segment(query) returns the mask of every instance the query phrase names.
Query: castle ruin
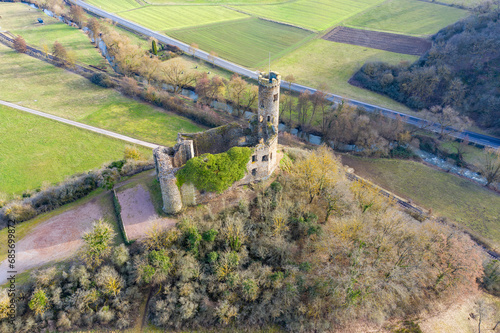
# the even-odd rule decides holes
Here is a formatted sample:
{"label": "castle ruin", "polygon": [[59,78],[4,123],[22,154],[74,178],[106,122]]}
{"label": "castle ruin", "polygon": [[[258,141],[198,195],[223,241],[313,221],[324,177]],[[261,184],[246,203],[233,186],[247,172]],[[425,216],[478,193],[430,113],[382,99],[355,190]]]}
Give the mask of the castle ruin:
{"label": "castle ruin", "polygon": [[175,174],[190,159],[207,153],[214,154],[222,153],[236,146],[253,148],[253,153],[247,164],[245,177],[237,182],[241,185],[266,179],[274,172],[279,162],[277,154],[278,136],[280,87],[281,77],[279,73],[271,71],[267,73],[261,73],[258,79],[259,89],[257,114],[250,119],[247,126],[243,126],[233,123],[197,133],[178,133],[177,144],[173,147],[158,147],[153,152],[158,180],[161,188],[163,203],[163,210],[169,214],[178,214],[184,206],[197,205],[197,199],[201,194],[193,184],[185,183],[179,189]]}

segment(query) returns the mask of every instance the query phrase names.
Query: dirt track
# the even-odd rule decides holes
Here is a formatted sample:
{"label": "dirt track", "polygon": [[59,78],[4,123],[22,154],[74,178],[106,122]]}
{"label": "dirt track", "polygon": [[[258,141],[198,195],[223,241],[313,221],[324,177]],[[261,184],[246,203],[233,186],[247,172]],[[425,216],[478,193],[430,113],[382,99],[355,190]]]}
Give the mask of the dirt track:
{"label": "dirt track", "polygon": [[[106,214],[99,202],[100,197],[96,197],[89,202],[60,214],[40,223],[23,238],[16,243],[16,256],[15,269],[18,274],[24,271],[32,268],[41,266],[52,261],[58,261],[73,256],[83,244],[81,237],[83,233],[91,229],[93,221],[102,217]],[[0,265],[0,284],[7,282],[8,261],[4,260]]]}
{"label": "dirt track", "polygon": [[420,56],[426,53],[431,48],[431,42],[425,39],[421,38],[389,33],[365,30],[342,27],[340,26],[335,28],[324,36],[323,39],[334,42],[350,44],[383,50],[397,53]]}
{"label": "dirt track", "polygon": [[140,239],[146,236],[147,233],[156,222],[163,227],[173,227],[177,221],[176,219],[168,218],[159,218],[152,203],[150,193],[140,185],[137,186],[117,192],[117,196],[121,207],[121,218],[129,240]]}

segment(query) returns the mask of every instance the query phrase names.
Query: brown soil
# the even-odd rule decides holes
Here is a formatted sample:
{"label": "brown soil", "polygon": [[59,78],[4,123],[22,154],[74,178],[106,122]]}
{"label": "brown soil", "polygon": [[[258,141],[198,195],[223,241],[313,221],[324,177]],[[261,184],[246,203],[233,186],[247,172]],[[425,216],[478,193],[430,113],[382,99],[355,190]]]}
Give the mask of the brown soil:
{"label": "brown soil", "polygon": [[324,36],[323,39],[334,42],[344,43],[378,49],[402,54],[417,55],[419,56],[425,54],[430,48],[432,44],[429,40],[421,38],[389,33],[365,30],[342,27],[340,26],[335,28]]}
{"label": "brown soil", "polygon": [[151,229],[154,224],[159,224],[163,227],[167,227],[174,226],[177,221],[172,218],[160,218],[156,213],[155,208],[152,202],[150,194],[142,185],[137,185],[137,186],[117,192],[117,196],[121,207],[121,216],[126,233],[129,240],[140,239],[146,236],[147,232]]}
{"label": "brown soil", "polygon": [[[58,261],[73,256],[83,244],[81,237],[83,233],[90,230],[92,226],[92,222],[103,217],[106,213],[99,203],[99,196],[87,203],[62,213],[47,220],[39,224],[24,237],[16,243],[16,247],[15,270],[18,274],[26,270],[43,265],[52,261]],[[8,261],[4,260],[0,265],[0,285],[6,282],[8,267]]]}

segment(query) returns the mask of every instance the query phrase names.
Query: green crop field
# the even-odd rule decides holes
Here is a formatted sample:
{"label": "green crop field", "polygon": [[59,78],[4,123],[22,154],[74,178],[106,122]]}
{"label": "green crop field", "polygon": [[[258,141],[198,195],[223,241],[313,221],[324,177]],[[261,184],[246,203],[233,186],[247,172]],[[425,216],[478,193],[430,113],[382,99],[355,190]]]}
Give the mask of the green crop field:
{"label": "green crop field", "polygon": [[[6,107],[0,105],[0,118],[2,122],[0,129],[0,171],[0,191],[8,195],[21,193],[25,190],[39,187],[44,182],[52,183],[62,181],[67,176],[99,167],[104,163],[123,158],[124,149],[127,143],[94,133]],[[152,151],[145,148],[139,148],[147,156]]]}
{"label": "green crop field", "polygon": [[[45,15],[42,11],[34,9],[25,4],[17,3],[8,3],[0,2],[0,30],[6,30],[16,35],[20,35],[25,39],[27,44],[35,47],[41,49],[44,44],[48,46],[50,52],[55,41],[59,42],[69,50],[75,52],[77,60],[89,64],[96,66],[105,63],[104,59],[96,48],[92,44],[87,36],[80,30],[71,27],[63,23],[58,20]],[[38,23],[37,18],[41,18],[45,21],[43,25]]]}
{"label": "green crop field", "polygon": [[284,75],[293,74],[298,83],[318,88],[322,83],[326,83],[330,91],[347,98],[356,99],[406,112],[410,109],[386,97],[367,90],[355,87],[348,83],[349,78],[365,63],[371,61],[382,61],[396,64],[402,61],[413,62],[419,58],[415,56],[405,55],[358,46],[331,42],[321,39],[315,39],[309,43],[277,60],[271,64],[272,69],[284,74]]}
{"label": "green crop field", "polygon": [[236,4],[249,4],[247,3],[256,4],[265,4],[286,3],[290,0],[142,0],[146,3],[155,5],[156,4],[162,5],[167,4],[206,4],[215,5]]}
{"label": "green crop field", "polygon": [[467,11],[456,8],[414,0],[390,0],[349,19],[343,23],[347,26],[375,30],[387,31],[415,35],[430,35],[468,15]]}
{"label": "green crop field", "polygon": [[109,12],[118,12],[122,11],[129,10],[141,7],[141,6],[137,1],[133,0],[84,0],[88,3]]}
{"label": "green crop field", "polygon": [[138,23],[146,27],[156,31],[160,31],[170,29],[175,29],[201,25],[217,22],[235,20],[248,17],[249,16],[220,6],[150,6],[125,12],[119,14],[124,18]]}
{"label": "green crop field", "polygon": [[359,158],[346,155],[342,157],[344,163],[354,168],[355,173],[370,180],[384,188],[402,197],[413,200],[417,204],[427,209],[432,209],[433,214],[445,217],[458,223],[473,231],[474,233],[487,240],[498,250],[500,245],[500,196],[472,182],[451,174],[436,170],[417,162],[400,160],[378,159]]}
{"label": "green crop field", "polygon": [[2,62],[0,69],[0,99],[8,101],[69,119],[78,121],[140,139],[164,145],[174,145],[178,131],[193,132],[201,130],[201,128],[185,118],[159,110],[149,105],[125,97],[113,89],[104,89],[77,75],[31,57],[17,53],[10,49],[0,44],[0,58]]}
{"label": "green crop field", "polygon": [[376,4],[380,3],[385,0],[299,0],[297,1],[291,1],[283,4],[265,5],[233,6],[236,9],[253,15],[291,24],[310,29],[321,31],[339,23],[339,22]]}
{"label": "green crop field", "polygon": [[303,42],[314,35],[306,30],[253,18],[249,19],[181,30],[177,30],[166,32],[171,36],[179,39],[189,44],[193,42],[197,43],[202,50],[209,51],[216,51],[220,57],[233,61],[244,66],[256,68],[260,62],[267,62],[270,52],[272,57],[277,57],[288,52],[298,46]]}

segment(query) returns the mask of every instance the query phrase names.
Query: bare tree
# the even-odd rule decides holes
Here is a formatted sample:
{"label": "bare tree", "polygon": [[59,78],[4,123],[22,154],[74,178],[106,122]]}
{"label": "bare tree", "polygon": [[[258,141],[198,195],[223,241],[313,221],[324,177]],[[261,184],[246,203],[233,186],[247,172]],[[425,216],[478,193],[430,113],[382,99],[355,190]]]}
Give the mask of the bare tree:
{"label": "bare tree", "polygon": [[82,27],[84,22],[85,17],[83,9],[79,6],[75,5],[72,5],[70,8],[70,16],[72,21],[76,23],[79,27]]}
{"label": "bare tree", "polygon": [[246,109],[250,109],[251,108],[256,104],[258,97],[258,87],[255,85],[247,85],[247,87],[244,92],[243,95],[242,100],[242,104]]}
{"label": "bare tree", "polygon": [[247,82],[238,75],[234,74],[231,78],[230,82],[229,82],[227,91],[228,97],[233,103],[233,107],[237,112],[237,116],[241,118],[241,102],[243,98],[244,94],[247,89]]}
{"label": "bare tree", "polygon": [[88,20],[86,27],[91,31],[93,39],[94,39],[94,43],[97,44],[98,42],[97,40],[101,32],[101,27],[100,23],[96,18],[92,17]]}
{"label": "bare tree", "polygon": [[148,84],[150,84],[152,79],[156,76],[157,76],[157,72],[159,68],[162,63],[157,57],[150,58],[149,56],[145,55],[144,54],[142,61],[140,71],[142,76],[143,75],[147,80]]}
{"label": "bare tree", "polygon": [[67,60],[67,58],[68,54],[66,49],[62,44],[57,41],[55,43],[54,41],[52,52],[55,57],[59,59],[61,64],[64,64]]}
{"label": "bare tree", "polygon": [[195,54],[199,47],[198,48],[198,44],[194,43],[191,43],[189,47],[188,51],[193,57],[194,59]]}
{"label": "bare tree", "polygon": [[440,137],[443,137],[450,132],[450,128],[453,127],[453,129],[457,131],[461,131],[466,128],[470,126],[471,122],[467,117],[463,117],[459,115],[459,113],[449,106],[442,107],[440,106],[434,106],[427,110],[423,110],[422,113],[426,119],[438,124],[439,128]]}
{"label": "bare tree", "polygon": [[183,87],[191,85],[195,83],[197,77],[196,72],[186,69],[185,64],[182,59],[178,58],[174,58],[164,63],[160,66],[159,70],[161,74],[161,80],[166,83],[172,86],[174,93],[179,93]]}
{"label": "bare tree", "polygon": [[13,45],[14,48],[17,52],[22,53],[26,53],[27,49],[27,46],[25,41],[22,37],[18,35],[14,40]]}
{"label": "bare tree", "polygon": [[287,105],[286,109],[287,108],[289,112],[289,115],[290,127],[292,123],[292,109],[293,101],[291,89],[292,84],[296,81],[295,76],[294,78],[293,74],[290,74],[285,77],[285,80],[288,84],[288,88]]}
{"label": "bare tree", "polygon": [[500,148],[496,149],[486,149],[480,162],[480,163],[476,165],[481,174],[485,177],[487,182],[486,187],[495,182],[500,182]]}
{"label": "bare tree", "polygon": [[209,55],[208,56],[208,62],[212,64],[212,67],[215,67],[215,60],[218,55],[215,51],[210,51]]}
{"label": "bare tree", "polygon": [[313,93],[310,99],[311,99],[312,108],[312,112],[311,116],[309,120],[309,125],[312,125],[312,122],[316,119],[314,119],[317,111],[320,111],[323,116],[324,116],[327,106],[328,103],[326,90],[328,89],[326,84],[322,83],[320,86],[320,88]]}

